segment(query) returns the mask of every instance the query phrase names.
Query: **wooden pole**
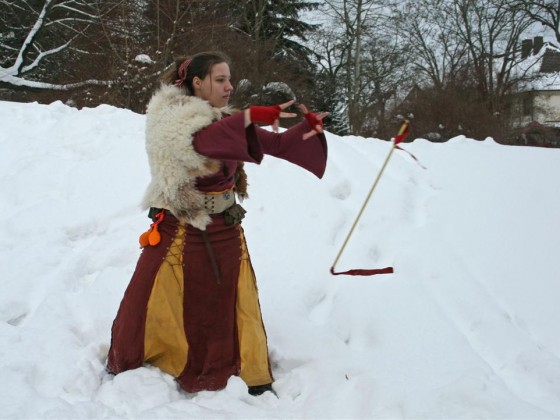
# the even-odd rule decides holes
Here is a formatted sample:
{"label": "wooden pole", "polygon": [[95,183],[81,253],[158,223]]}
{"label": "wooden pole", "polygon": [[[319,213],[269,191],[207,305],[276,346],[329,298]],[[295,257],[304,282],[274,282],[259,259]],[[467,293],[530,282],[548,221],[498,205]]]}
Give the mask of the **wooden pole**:
{"label": "wooden pole", "polygon": [[392,146],[390,151],[381,168],[379,173],[372,186],[352,226],[331,268],[331,272],[333,272],[335,267],[343,252],[350,238],[362,215],[366,207],[369,200],[377,186],[380,179],[394,151],[396,147],[396,142]]}

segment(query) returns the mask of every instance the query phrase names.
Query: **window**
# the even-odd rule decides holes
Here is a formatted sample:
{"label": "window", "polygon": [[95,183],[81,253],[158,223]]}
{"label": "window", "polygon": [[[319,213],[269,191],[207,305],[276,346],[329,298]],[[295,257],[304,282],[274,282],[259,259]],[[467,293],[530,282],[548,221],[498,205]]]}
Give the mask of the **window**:
{"label": "window", "polygon": [[533,114],[533,97],[532,95],[528,95],[523,98],[523,105],[522,103],[523,111],[523,115],[526,116],[532,116]]}

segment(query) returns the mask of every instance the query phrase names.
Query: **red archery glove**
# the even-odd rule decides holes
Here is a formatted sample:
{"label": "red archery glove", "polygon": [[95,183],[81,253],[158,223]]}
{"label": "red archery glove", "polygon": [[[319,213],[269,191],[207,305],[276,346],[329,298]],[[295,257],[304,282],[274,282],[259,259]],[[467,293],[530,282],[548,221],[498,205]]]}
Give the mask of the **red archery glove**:
{"label": "red archery glove", "polygon": [[317,114],[311,112],[307,112],[309,113],[304,114],[304,116],[306,120],[311,127],[312,130],[316,130],[317,125],[318,126],[323,127],[323,122],[317,118]]}
{"label": "red archery glove", "polygon": [[250,118],[251,122],[259,122],[263,123],[272,124],[279,119],[280,114],[282,110],[281,110],[280,106],[250,106]]}

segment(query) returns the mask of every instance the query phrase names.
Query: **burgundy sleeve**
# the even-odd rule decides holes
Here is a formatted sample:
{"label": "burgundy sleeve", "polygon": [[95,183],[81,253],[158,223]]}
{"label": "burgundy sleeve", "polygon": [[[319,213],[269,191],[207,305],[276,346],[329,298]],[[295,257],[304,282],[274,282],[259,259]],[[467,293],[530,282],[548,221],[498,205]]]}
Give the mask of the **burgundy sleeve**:
{"label": "burgundy sleeve", "polygon": [[328,151],[326,139],[324,134],[318,134],[306,140],[302,139],[303,134],[311,130],[307,122],[303,121],[282,133],[275,133],[256,127],[256,134],[264,152],[266,154],[283,159],[299,166],[311,172],[319,178],[322,178],[326,168],[327,154]]}
{"label": "burgundy sleeve", "polygon": [[207,157],[219,160],[228,160],[260,163],[263,158],[263,150],[258,138],[255,134],[255,126],[252,124],[246,128],[243,111],[234,115],[225,117],[200,130],[194,135],[193,144],[196,151],[201,154]]}

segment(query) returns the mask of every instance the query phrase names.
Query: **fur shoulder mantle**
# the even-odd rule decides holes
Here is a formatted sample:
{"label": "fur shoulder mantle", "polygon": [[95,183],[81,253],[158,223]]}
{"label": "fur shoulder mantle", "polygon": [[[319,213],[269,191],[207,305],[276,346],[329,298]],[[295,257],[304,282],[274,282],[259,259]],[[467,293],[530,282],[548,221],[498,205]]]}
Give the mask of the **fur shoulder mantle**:
{"label": "fur shoulder mantle", "polygon": [[212,107],[208,102],[193,96],[187,96],[177,87],[170,85],[162,85],[149,102],[146,114],[146,147],[152,178],[141,205],[145,209],[152,207],[167,209],[180,220],[202,230],[212,221],[204,209],[204,195],[196,189],[196,178],[212,174],[219,170],[220,162],[206,157],[196,152],[192,144],[194,134],[214,121],[220,119],[222,114],[220,109]]}

